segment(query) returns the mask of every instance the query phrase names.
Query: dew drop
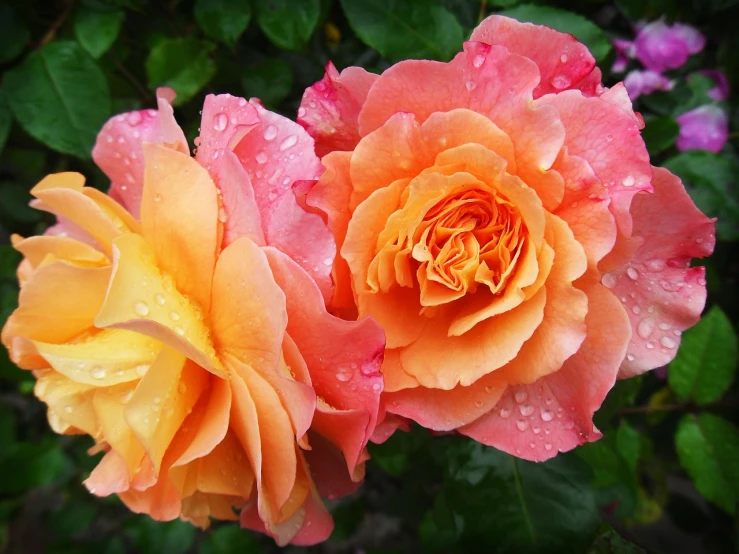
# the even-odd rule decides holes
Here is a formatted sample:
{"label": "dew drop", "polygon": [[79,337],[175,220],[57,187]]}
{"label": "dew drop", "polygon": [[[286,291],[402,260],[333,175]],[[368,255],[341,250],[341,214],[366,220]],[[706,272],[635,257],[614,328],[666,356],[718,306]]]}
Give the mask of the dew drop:
{"label": "dew drop", "polygon": [[654,344],[651,342],[647,342],[646,344],[646,348],[652,350],[650,349],[654,349]]}
{"label": "dew drop", "polygon": [[304,107],[300,107],[297,112],[297,116],[300,118],[304,117],[306,115],[306,111]]}
{"label": "dew drop", "polygon": [[133,126],[137,125],[139,124],[142,118],[140,112],[136,111],[135,111],[128,113],[128,123]]}
{"label": "dew drop", "polygon": [[155,300],[157,304],[162,305],[164,305],[166,302],[166,298],[163,294],[159,293],[158,292],[155,296]]}
{"label": "dew drop", "polygon": [[280,151],[284,151],[294,146],[297,142],[297,136],[295,135],[290,135],[284,139],[281,143],[279,147]]}
{"label": "dew drop", "polygon": [[475,402],[475,406],[478,408],[482,407],[483,403],[482,401],[478,400],[476,401]]}
{"label": "dew drop", "polygon": [[666,348],[675,348],[676,344],[676,341],[670,337],[666,336],[663,336],[660,340],[660,344]]}
{"label": "dew drop", "polygon": [[466,80],[465,86],[468,91],[471,91],[475,89],[477,85],[476,86],[476,82],[472,80],[468,80],[467,82]]}
{"label": "dew drop", "polygon": [[637,327],[637,333],[639,337],[645,340],[650,337],[654,329],[654,321],[649,318],[643,318],[639,323]]}
{"label": "dew drop", "polygon": [[382,388],[382,386],[378,383],[374,383],[376,384],[373,384],[372,388],[375,392],[379,392]]}
{"label": "dew drop", "polygon": [[499,413],[501,418],[506,419],[510,416],[510,410],[507,408],[501,408]]}
{"label": "dew drop", "polygon": [[323,264],[326,266],[330,266],[333,265],[333,260],[330,258],[326,258],[323,260]]}
{"label": "dew drop", "polygon": [[483,65],[485,61],[485,57],[482,55],[476,55],[474,58],[472,63],[474,67],[479,68]]}
{"label": "dew drop", "polygon": [[661,322],[658,326],[659,329],[665,331],[669,330],[671,328],[670,324],[663,322],[662,324]]}
{"label": "dew drop", "polygon": [[676,336],[680,336],[682,335],[682,331],[676,329],[676,330],[673,331],[673,334]]}
{"label": "dew drop", "polygon": [[552,444],[548,443],[545,443],[544,447],[547,451],[551,451],[552,447]]}
{"label": "dew drop", "polygon": [[180,335],[184,335],[185,332],[183,328],[178,326],[176,327],[174,327],[174,331],[178,334]]}
{"label": "dew drop", "polygon": [[602,277],[601,281],[604,286],[609,289],[613,289],[616,285],[617,280],[615,276],[611,273],[605,273]]}
{"label": "dew drop", "polygon": [[631,309],[632,311],[635,315],[639,315],[641,311],[641,309],[638,305],[634,305]]}
{"label": "dew drop", "polygon": [[529,404],[521,404],[519,407],[520,412],[522,416],[528,416],[532,414],[534,410],[533,406]]}
{"label": "dew drop", "polygon": [[521,390],[522,391],[518,391],[514,394],[514,398],[516,402],[520,404],[526,400],[528,395],[525,391]]}
{"label": "dew drop", "polygon": [[138,301],[134,303],[133,310],[135,314],[143,317],[149,314],[149,308],[146,302],[142,301]]}
{"label": "dew drop", "polygon": [[263,136],[265,140],[270,141],[274,139],[277,135],[277,128],[273,125],[268,125],[264,131]]}
{"label": "dew drop", "polygon": [[346,382],[350,380],[352,376],[351,373],[344,370],[341,370],[336,373],[336,377],[339,381],[344,382]]}
{"label": "dew drop", "polygon": [[541,419],[546,422],[548,422],[552,420],[553,419],[553,415],[551,411],[550,410],[542,409],[541,412]]}
{"label": "dew drop", "polygon": [[146,373],[147,371],[149,366],[146,364],[140,364],[135,367],[135,370],[138,375],[143,377]]}
{"label": "dew drop", "polygon": [[264,151],[260,151],[260,152],[256,154],[255,158],[258,163],[261,164],[265,164],[268,160],[268,156]]}
{"label": "dew drop", "polygon": [[103,379],[106,375],[106,371],[103,367],[97,366],[93,368],[92,367],[91,373],[92,377],[96,379]]}
{"label": "dew drop", "polygon": [[68,405],[64,407],[64,412],[68,414],[71,414],[73,411],[73,407],[70,405]]}
{"label": "dew drop", "polygon": [[557,90],[561,90],[565,89],[571,85],[571,79],[567,75],[561,74],[555,76],[550,80],[550,84]]}
{"label": "dew drop", "polygon": [[630,362],[635,360],[635,356],[632,354],[628,354],[627,356],[627,360],[630,361]]}
{"label": "dew drop", "polygon": [[628,175],[627,177],[623,179],[622,183],[624,187],[630,187],[634,186],[635,182],[635,178],[631,175]]}
{"label": "dew drop", "polygon": [[568,59],[568,56],[564,54],[563,53],[560,57],[560,62],[562,63],[566,63]]}
{"label": "dew drop", "polygon": [[537,426],[533,426],[535,427],[532,427],[532,432],[533,430],[534,434],[539,434],[541,432],[541,428]]}
{"label": "dew drop", "polygon": [[522,419],[519,419],[516,423],[516,427],[521,431],[527,430],[528,426],[528,422]]}
{"label": "dew drop", "polygon": [[169,318],[174,321],[178,321],[180,318],[180,316],[178,312],[174,311],[170,311],[169,314]]}
{"label": "dew drop", "polygon": [[213,128],[217,131],[224,131],[228,124],[228,118],[225,113],[221,113],[216,114],[213,118]]}
{"label": "dew drop", "polygon": [[157,192],[154,196],[154,201],[156,202],[160,202],[161,200],[162,199],[160,194],[158,193]]}
{"label": "dew drop", "polygon": [[702,278],[700,278],[697,280],[697,284],[701,286],[705,286],[707,283],[706,279]]}
{"label": "dew drop", "polygon": [[627,270],[627,274],[629,278],[633,280],[637,280],[639,278],[639,274],[637,270],[633,267],[629,267]]}
{"label": "dew drop", "polygon": [[226,211],[224,207],[222,206],[220,207],[219,207],[217,216],[219,221],[222,223],[224,223],[228,220],[228,216]]}

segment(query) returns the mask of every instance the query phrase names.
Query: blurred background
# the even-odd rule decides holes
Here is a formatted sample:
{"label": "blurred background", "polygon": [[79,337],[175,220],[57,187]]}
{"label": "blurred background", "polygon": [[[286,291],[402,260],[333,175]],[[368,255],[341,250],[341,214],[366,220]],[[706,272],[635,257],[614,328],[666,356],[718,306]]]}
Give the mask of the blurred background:
{"label": "blurred background", "polygon": [[[677,358],[670,366],[616,385],[595,419],[605,438],[542,464],[525,462],[456,436],[433,437],[419,428],[371,448],[366,483],[355,495],[330,504],[337,526],[329,542],[309,549],[285,548],[286,552],[381,554],[414,552],[715,553],[739,553],[737,509],[739,498],[739,402],[734,376],[737,363],[737,317],[739,210],[737,138],[739,75],[739,0],[567,0],[533,3],[510,0],[69,0],[0,0],[0,325],[17,304],[15,272],[20,257],[9,245],[10,234],[38,235],[51,223],[45,214],[28,208],[29,189],[49,172],[81,171],[92,186],[105,190],[109,183],[89,157],[97,133],[108,117],[119,112],[155,106],[154,88],[164,85],[176,89],[175,115],[191,141],[197,135],[203,96],[213,92],[261,98],[266,106],[294,119],[303,90],[320,78],[329,58],[340,69],[353,64],[377,72],[405,58],[450,59],[482,18],[498,12],[572,33],[592,50],[608,87],[622,80],[646,123],[643,135],[655,165],[664,165],[682,178],[695,202],[707,215],[719,217],[715,256],[706,261],[709,298],[703,321],[685,334]],[[159,523],[128,512],[116,498],[94,499],[81,484],[101,455],[88,456],[91,438],[56,435],[49,429],[44,406],[33,397],[33,376],[15,367],[0,348],[0,552],[71,554],[167,553],[252,554],[280,551],[272,541],[229,524],[202,531],[182,522]]]}

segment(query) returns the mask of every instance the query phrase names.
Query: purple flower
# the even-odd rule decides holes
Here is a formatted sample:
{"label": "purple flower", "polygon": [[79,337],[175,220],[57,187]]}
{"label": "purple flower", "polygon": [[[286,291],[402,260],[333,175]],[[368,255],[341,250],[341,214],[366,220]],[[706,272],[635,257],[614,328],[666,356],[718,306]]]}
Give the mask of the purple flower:
{"label": "purple flower", "polygon": [[666,77],[654,71],[633,70],[627,74],[624,80],[624,85],[632,102],[642,94],[648,94],[660,90],[670,90],[672,87],[672,82]]}
{"label": "purple flower", "polygon": [[689,56],[702,50],[705,44],[705,37],[694,27],[682,24],[667,25],[664,21],[658,20],[643,27],[639,32],[634,42],[634,53],[637,59],[648,69],[660,73],[670,69],[680,68],[687,60]]}
{"label": "purple flower", "polygon": [[616,58],[612,66],[611,71],[615,73],[620,73],[626,70],[629,59],[634,57],[634,42],[622,39],[614,39],[612,43],[616,52]]}
{"label": "purple flower", "polygon": [[680,115],[677,120],[680,126],[680,133],[676,143],[678,150],[682,151],[694,149],[704,149],[718,154],[728,139],[728,118],[722,109],[714,105],[705,105]]}
{"label": "purple flower", "polygon": [[727,77],[722,71],[715,69],[711,69],[709,70],[701,70],[699,73],[713,80],[716,86],[707,93],[709,97],[717,101],[723,101],[728,99],[729,95],[729,85]]}

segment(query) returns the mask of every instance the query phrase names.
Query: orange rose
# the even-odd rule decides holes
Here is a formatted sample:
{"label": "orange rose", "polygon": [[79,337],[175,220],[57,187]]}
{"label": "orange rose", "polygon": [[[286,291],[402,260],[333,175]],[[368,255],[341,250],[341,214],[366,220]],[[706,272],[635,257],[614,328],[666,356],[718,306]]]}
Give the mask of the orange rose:
{"label": "orange rose", "polygon": [[[295,231],[289,221],[315,228],[313,247],[302,252],[302,261],[331,252],[334,246],[317,215],[285,216],[299,209],[290,190],[293,180],[319,164],[312,153],[312,141],[299,126],[246,101],[228,96],[207,97],[199,157],[208,159],[204,166],[188,155],[184,136],[172,117],[171,107],[162,95],[159,111],[134,112],[115,117],[102,130],[93,156],[114,181],[113,191],[140,220],[109,196],[84,186],[84,178],[75,172],[50,175],[32,190],[37,208],[55,213],[61,222],[45,236],[12,239],[25,258],[18,270],[21,286],[19,306],[6,323],[1,336],[14,361],[37,375],[36,395],[49,406],[49,422],[58,433],[90,435],[97,443],[93,450],[107,452],[85,483],[98,496],[117,493],[127,506],[161,521],[181,517],[205,528],[211,519],[240,519],[244,526],[270,533],[279,543],[312,544],[328,538],[333,526],[320,495],[334,497],[354,490],[363,476],[367,441],[375,425],[382,382],[379,372],[384,338],[379,326],[368,320],[352,324],[327,314],[321,291],[312,277],[278,247],[277,220],[287,236]],[[242,162],[239,156],[253,148],[268,151],[276,138],[275,150],[286,156],[284,145],[294,146],[302,159],[300,168],[273,157],[269,164]],[[294,176],[268,191],[247,176],[259,164]]]}
{"label": "orange rose", "polygon": [[448,63],[414,60],[398,63],[378,77],[352,67],[339,74],[330,63],[325,78],[305,92],[298,120],[313,135],[326,172],[307,193],[306,202],[325,216],[341,251],[332,269],[337,284],[331,308],[346,317],[373,316],[387,332],[387,351],[383,365],[385,422],[374,438],[381,441],[406,417],[436,431],[454,430],[520,457],[540,461],[600,436],[591,419],[618,375],[627,377],[665,364],[675,356],[681,331],[697,322],[706,298],[704,268],[689,268],[691,258],[709,255],[714,245],[714,224],[696,209],[679,180],[664,169],[652,168],[639,131],[644,123],[633,111],[623,84],[605,90],[590,52],[570,35],[495,15],[482,22],[460,54]]}

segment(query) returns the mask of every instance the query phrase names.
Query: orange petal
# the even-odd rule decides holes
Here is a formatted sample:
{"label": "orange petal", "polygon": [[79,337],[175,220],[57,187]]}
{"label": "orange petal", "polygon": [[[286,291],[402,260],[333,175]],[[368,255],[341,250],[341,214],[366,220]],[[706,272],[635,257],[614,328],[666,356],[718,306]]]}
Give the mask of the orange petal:
{"label": "orange petal", "polygon": [[19,295],[19,306],[8,319],[3,331],[3,343],[7,345],[11,336],[23,336],[35,340],[52,343],[63,343],[93,326],[93,321],[103,301],[110,276],[110,268],[83,268],[61,261],[54,261],[36,269],[22,288]]}
{"label": "orange petal", "polygon": [[143,147],[145,162],[144,189],[141,208],[141,225],[143,234],[153,247],[158,266],[172,276],[179,291],[189,297],[205,311],[210,307],[211,283],[219,241],[218,201],[217,190],[206,169],[189,156],[168,148],[152,143],[145,143]]}
{"label": "orange petal", "polygon": [[401,349],[386,349],[384,358],[381,369],[384,379],[384,392],[387,393],[395,392],[400,390],[418,387],[419,383],[416,379],[404,371],[400,358]]}
{"label": "orange petal", "polygon": [[419,313],[421,308],[417,290],[400,287],[396,287],[386,293],[368,293],[360,294],[358,300],[359,317],[372,317],[377,321],[386,333],[387,348],[394,348],[406,346],[418,339],[427,323],[428,319]]}
{"label": "orange petal", "polygon": [[264,252],[250,238],[242,237],[229,245],[221,254],[218,259],[213,280],[213,293],[211,317],[214,340],[220,353],[237,359],[255,368],[270,371],[277,367],[281,354],[281,349],[287,322],[285,295],[276,283]]}
{"label": "orange petal", "polygon": [[245,499],[250,498],[255,479],[254,475],[250,469],[242,446],[232,431],[228,432],[223,440],[214,449],[210,454],[193,462],[197,467],[197,476],[196,485],[198,491],[209,493],[241,497]]}
{"label": "orange petal", "polygon": [[209,331],[204,322],[202,312],[184,295],[173,287],[170,279],[156,267],[152,249],[141,236],[128,233],[119,237],[115,242],[113,274],[106,298],[95,320],[96,327],[128,329],[157,339],[179,350],[200,365],[215,373],[220,373],[222,367],[215,355]]}
{"label": "orange petal", "polygon": [[469,386],[483,376],[503,366],[516,356],[525,341],[529,339],[542,320],[546,298],[546,291],[543,287],[533,297],[516,308],[480,323],[468,332],[460,336],[448,336],[450,321],[438,317],[431,319],[419,339],[401,351],[401,360],[404,370],[417,379],[421,386],[449,390],[460,384]]}

